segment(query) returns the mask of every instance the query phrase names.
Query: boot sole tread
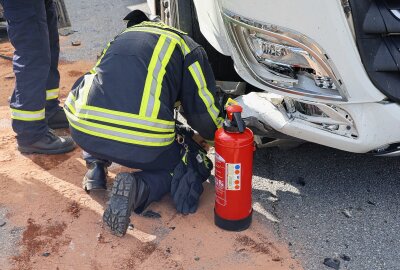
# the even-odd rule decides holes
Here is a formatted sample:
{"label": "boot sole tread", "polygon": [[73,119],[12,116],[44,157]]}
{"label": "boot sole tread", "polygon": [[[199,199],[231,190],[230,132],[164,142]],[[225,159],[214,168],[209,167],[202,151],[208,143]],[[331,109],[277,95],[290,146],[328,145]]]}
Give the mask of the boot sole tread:
{"label": "boot sole tread", "polygon": [[127,173],[121,173],[117,175],[117,176],[113,184],[110,201],[104,213],[103,218],[104,223],[108,226],[113,234],[120,237],[125,235],[130,222],[130,217],[132,210],[132,206],[131,197],[133,190],[132,191],[133,180],[134,182],[133,176]]}

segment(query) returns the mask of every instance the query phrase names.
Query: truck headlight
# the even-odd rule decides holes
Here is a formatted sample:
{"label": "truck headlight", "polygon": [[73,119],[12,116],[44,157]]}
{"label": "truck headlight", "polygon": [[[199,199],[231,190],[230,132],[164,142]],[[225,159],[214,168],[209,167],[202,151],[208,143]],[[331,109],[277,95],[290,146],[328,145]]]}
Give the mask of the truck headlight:
{"label": "truck headlight", "polygon": [[344,87],[328,56],[315,42],[301,34],[285,28],[274,25],[257,22],[232,13],[225,10],[223,13],[229,36],[238,49],[241,60],[252,76],[259,82],[275,89],[299,95],[340,101],[347,100]]}

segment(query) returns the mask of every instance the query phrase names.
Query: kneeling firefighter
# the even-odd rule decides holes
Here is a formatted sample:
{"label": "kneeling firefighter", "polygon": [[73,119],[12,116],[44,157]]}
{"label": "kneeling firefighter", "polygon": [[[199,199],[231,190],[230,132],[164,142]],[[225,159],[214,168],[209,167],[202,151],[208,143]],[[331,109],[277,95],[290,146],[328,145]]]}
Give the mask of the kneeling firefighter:
{"label": "kneeling firefighter", "polygon": [[115,235],[121,236],[125,234],[130,220],[131,210],[139,214],[152,202],[161,199],[166,193],[171,192],[177,211],[186,214],[196,212],[199,198],[203,190],[202,183],[209,177],[212,165],[205,152],[192,138],[193,132],[189,129],[177,127],[174,118],[174,104],[180,101],[188,123],[206,140],[213,140],[215,132],[222,122],[219,106],[215,101],[216,83],[204,49],[184,33],[155,20],[151,21],[143,12],[136,10],[127,15],[128,28],[109,43],[96,65],[92,70],[77,81],[67,99],[65,109],[71,128],[71,134],[76,143],[82,147],[88,170],[84,178],[83,186],[87,190],[106,188],[107,168],[112,161],[131,168],[142,169],[140,172],[118,174],[112,188],[110,200],[102,219]]}

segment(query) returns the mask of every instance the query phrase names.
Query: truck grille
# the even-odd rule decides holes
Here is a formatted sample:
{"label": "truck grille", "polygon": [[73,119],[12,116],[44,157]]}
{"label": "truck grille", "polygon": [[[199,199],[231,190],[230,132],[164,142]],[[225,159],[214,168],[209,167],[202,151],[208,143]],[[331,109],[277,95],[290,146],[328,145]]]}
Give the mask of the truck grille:
{"label": "truck grille", "polygon": [[354,23],[357,44],[362,61],[369,76],[374,85],[392,101],[400,102],[400,13],[400,1],[396,0],[350,0],[351,9]]}

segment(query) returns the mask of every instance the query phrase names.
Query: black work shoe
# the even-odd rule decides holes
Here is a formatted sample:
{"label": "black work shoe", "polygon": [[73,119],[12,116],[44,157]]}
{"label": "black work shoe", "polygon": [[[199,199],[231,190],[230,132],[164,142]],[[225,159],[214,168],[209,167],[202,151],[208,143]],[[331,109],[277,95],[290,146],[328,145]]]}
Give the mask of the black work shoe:
{"label": "black work shoe", "polygon": [[111,197],[107,207],[103,215],[103,221],[109,228],[114,235],[121,237],[126,234],[127,229],[130,222],[130,216],[132,211],[139,207],[144,207],[149,196],[149,190],[147,184],[142,180],[129,173],[121,173],[116,176],[111,193]]}
{"label": "black work shoe", "polygon": [[67,128],[69,127],[69,123],[67,119],[66,115],[62,107],[59,107],[55,113],[50,116],[49,117],[48,119],[46,118],[49,128],[54,129],[58,129]]}
{"label": "black work shoe", "polygon": [[54,131],[49,130],[40,140],[32,144],[28,145],[18,145],[18,149],[21,153],[30,154],[36,153],[37,154],[59,154],[66,153],[71,151],[75,148],[75,144],[70,136],[59,136],[55,135]]}
{"label": "black work shoe", "polygon": [[84,177],[82,185],[83,185],[83,189],[87,192],[91,191],[92,190],[106,190],[106,186],[107,168],[105,163],[104,162],[100,162],[94,161],[96,162],[89,163],[88,166],[88,170]]}

